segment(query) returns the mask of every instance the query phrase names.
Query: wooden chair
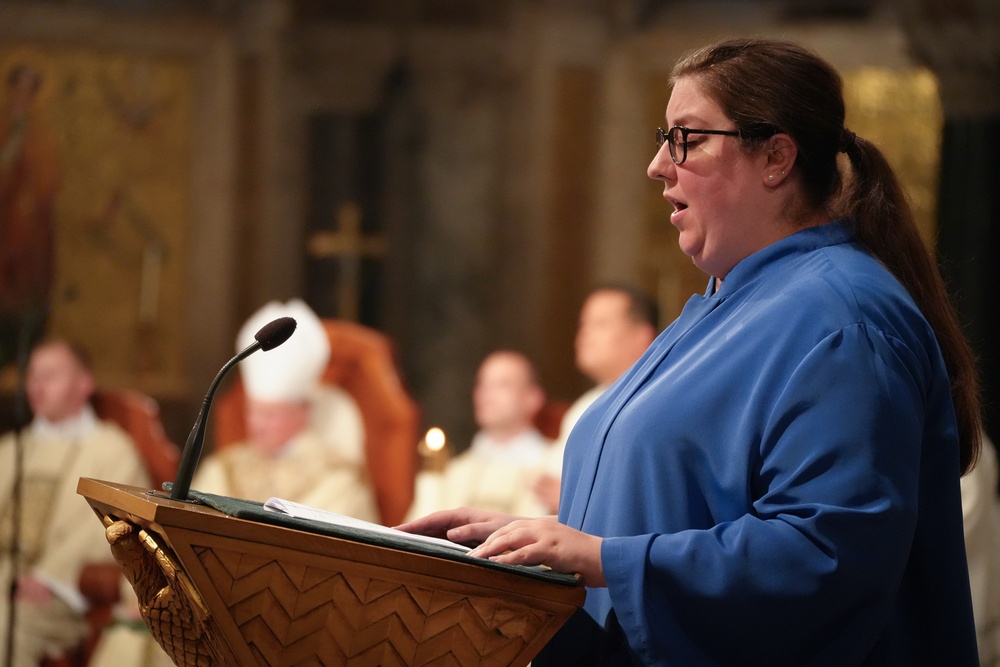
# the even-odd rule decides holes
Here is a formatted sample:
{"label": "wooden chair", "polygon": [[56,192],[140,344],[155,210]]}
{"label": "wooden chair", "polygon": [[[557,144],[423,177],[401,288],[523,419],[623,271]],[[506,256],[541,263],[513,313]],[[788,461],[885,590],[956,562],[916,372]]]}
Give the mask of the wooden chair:
{"label": "wooden chair", "polygon": [[[323,323],[330,341],[331,356],[321,381],[341,387],[354,399],[360,410],[365,433],[364,449],[367,468],[382,523],[392,526],[402,522],[412,501],[418,461],[417,450],[419,422],[418,408],[403,386],[395,359],[394,349],[388,337],[375,330],[356,323],[326,319]],[[216,448],[245,440],[244,406],[246,400],[241,380],[237,377],[232,384],[213,404],[211,420]]]}
{"label": "wooden chair", "polygon": [[179,448],[166,437],[160,417],[158,405],[155,400],[138,391],[127,389],[112,390],[104,389],[96,392],[92,400],[95,411],[100,418],[117,423],[130,436],[146,465],[154,488],[160,489],[163,483],[174,479],[179,461]]}
{"label": "wooden chair", "polygon": [[[92,404],[99,418],[116,423],[130,436],[146,467],[154,487],[159,490],[164,482],[174,480],[179,460],[179,448],[165,435],[156,401],[141,392],[129,389],[99,389],[92,398]],[[94,563],[84,567],[80,576],[79,587],[90,606],[87,615],[89,635],[82,646],[58,658],[47,658],[42,663],[42,667],[85,667],[99,639],[102,629],[113,621],[113,608],[120,598],[121,570],[117,563]]]}
{"label": "wooden chair", "polygon": [[548,399],[534,419],[535,424],[539,431],[547,438],[554,440],[559,437],[561,424],[563,418],[570,406],[570,402],[559,399]]}

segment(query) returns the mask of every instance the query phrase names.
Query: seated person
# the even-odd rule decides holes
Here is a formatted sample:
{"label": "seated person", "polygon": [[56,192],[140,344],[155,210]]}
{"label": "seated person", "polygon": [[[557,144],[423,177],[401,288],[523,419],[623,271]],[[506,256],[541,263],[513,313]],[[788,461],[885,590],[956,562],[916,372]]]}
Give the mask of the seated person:
{"label": "seated person", "polygon": [[[26,378],[26,393],[34,420],[18,434],[6,434],[0,441],[0,580],[5,588],[0,604],[0,627],[6,631],[10,609],[7,584],[16,573],[16,620],[12,663],[18,667],[35,667],[44,656],[59,656],[79,645],[89,631],[84,616],[87,604],[77,587],[82,567],[93,562],[114,562],[100,523],[87,503],[76,493],[79,477],[89,477],[145,487],[150,484],[144,465],[128,436],[117,425],[98,420],[89,402],[96,385],[84,353],[65,341],[44,340],[30,354]],[[11,559],[13,540],[13,500],[17,444],[21,444],[21,505],[19,538],[20,564],[16,572]]]}
{"label": "seated person", "polygon": [[646,351],[658,333],[658,306],[652,297],[637,287],[626,283],[607,283],[592,289],[582,304],[574,346],[576,367],[596,385],[573,402],[561,421],[559,436],[555,442],[546,465],[547,473],[541,476],[535,490],[539,500],[547,509],[547,514],[555,514],[558,510],[562,455],[571,430],[585,410]]}
{"label": "seated person", "polygon": [[[302,301],[297,299],[285,303],[271,302],[252,315],[237,334],[237,352],[254,342],[254,334],[270,321],[287,316],[296,319],[297,327],[288,341],[273,350],[255,352],[239,364],[246,397],[246,440],[217,450],[201,461],[190,486],[193,490],[259,501],[275,496],[370,521],[378,521],[377,510],[364,468],[362,444],[363,429],[359,410],[350,397],[339,388],[319,384],[330,355],[329,341],[320,318]],[[117,614],[123,622],[105,631],[91,661],[91,667],[115,667],[126,664],[136,667],[170,667],[172,662],[146,629],[133,623],[140,618],[134,594],[129,595]]]}
{"label": "seated person", "polygon": [[[361,457],[357,434],[361,432],[360,415],[354,403],[347,403],[331,388],[320,389],[320,380],[330,355],[329,341],[322,323],[313,311],[301,300],[292,300],[286,304],[270,303],[253,315],[239,332],[236,348],[240,351],[253,342],[255,332],[277,317],[288,316],[297,320],[296,330],[287,342],[273,350],[257,352],[241,362],[240,368],[247,397],[246,408],[247,441],[222,448],[202,461],[192,481],[192,488],[201,491],[260,501],[276,496],[370,521],[378,521],[377,510]],[[331,442],[326,438],[335,430],[323,415],[314,414],[319,404],[330,410],[334,404],[351,446],[345,448],[340,440]],[[321,422],[325,424],[322,434],[312,424]]]}
{"label": "seated person", "polygon": [[544,394],[537,382],[531,362],[522,354],[510,351],[498,351],[487,356],[480,366],[473,394],[475,420],[480,430],[475,435],[469,449],[452,459],[443,472],[422,472],[418,475],[414,503],[408,514],[413,517],[422,516],[432,511],[461,505],[524,515],[538,516],[544,513],[544,508],[536,502],[531,489],[541,469],[551,444],[534,426],[533,421],[544,402]]}

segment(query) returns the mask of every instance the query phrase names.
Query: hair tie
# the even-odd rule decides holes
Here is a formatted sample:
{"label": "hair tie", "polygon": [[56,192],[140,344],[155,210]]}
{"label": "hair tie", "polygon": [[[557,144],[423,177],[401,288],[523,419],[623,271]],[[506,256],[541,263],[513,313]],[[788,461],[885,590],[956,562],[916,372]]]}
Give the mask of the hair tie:
{"label": "hair tie", "polygon": [[857,141],[857,135],[845,127],[842,131],[841,135],[839,148],[840,152],[848,152],[849,149],[856,145]]}

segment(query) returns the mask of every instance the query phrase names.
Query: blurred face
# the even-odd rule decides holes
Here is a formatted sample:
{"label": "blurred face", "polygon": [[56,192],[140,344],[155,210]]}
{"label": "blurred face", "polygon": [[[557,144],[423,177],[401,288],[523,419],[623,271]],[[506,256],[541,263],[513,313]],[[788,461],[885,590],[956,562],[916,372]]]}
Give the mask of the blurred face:
{"label": "blurred face", "polygon": [[576,364],[579,370],[599,384],[610,384],[633,363],[638,359],[655,337],[655,332],[650,325],[634,321],[628,314],[630,299],[625,293],[609,290],[601,290],[590,295],[583,305],[575,341]]}
{"label": "blurred face", "polygon": [[58,422],[78,415],[88,400],[94,388],[92,376],[80,363],[69,348],[61,344],[46,344],[33,350],[30,358],[26,378],[26,394],[33,414],[37,417],[53,422]]}
{"label": "blurred face", "polygon": [[302,431],[308,424],[309,412],[308,403],[284,403],[247,399],[246,415],[247,439],[253,447],[268,455],[275,455],[281,451],[288,442]]}
{"label": "blurred face", "polygon": [[[759,208],[755,203],[763,191],[760,181],[763,170],[762,156],[749,156],[740,149],[737,136],[693,134],[689,135],[686,160],[680,165],[673,164],[667,142],[659,150],[648,168],[648,177],[664,182],[663,197],[675,208],[669,220],[679,231],[679,247],[701,270],[722,279],[735,264],[759,248]],[[676,82],[666,110],[666,128],[678,125],[694,129],[735,130],[735,125],[712,100],[701,93],[697,77],[683,77]]]}
{"label": "blurred face", "polygon": [[497,353],[488,357],[480,366],[473,394],[474,413],[477,424],[483,431],[515,434],[530,426],[543,401],[540,389],[532,382],[531,371],[528,361],[519,355],[508,353]]}

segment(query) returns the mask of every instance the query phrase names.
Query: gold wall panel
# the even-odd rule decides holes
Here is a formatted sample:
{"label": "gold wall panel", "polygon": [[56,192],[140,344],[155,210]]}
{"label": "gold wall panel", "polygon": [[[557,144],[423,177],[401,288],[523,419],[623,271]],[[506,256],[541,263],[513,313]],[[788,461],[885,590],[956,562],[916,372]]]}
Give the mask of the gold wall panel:
{"label": "gold wall panel", "polygon": [[936,77],[928,70],[897,71],[872,68],[866,68],[845,73],[845,99],[847,110],[846,126],[857,134],[875,143],[887,157],[906,189],[924,240],[933,248],[936,234],[936,208],[943,115]]}
{"label": "gold wall panel", "polygon": [[[54,276],[48,332],[78,340],[91,354],[101,383],[138,386],[148,391],[177,391],[183,386],[182,333],[186,249],[189,242],[192,145],[192,71],[184,60],[69,47],[35,47],[23,45],[0,48],[0,74],[4,76],[19,63],[27,63],[42,74],[44,84],[35,99],[31,122],[43,125],[55,140],[59,182],[54,207],[56,242]],[[8,102],[0,97],[0,109]]]}

